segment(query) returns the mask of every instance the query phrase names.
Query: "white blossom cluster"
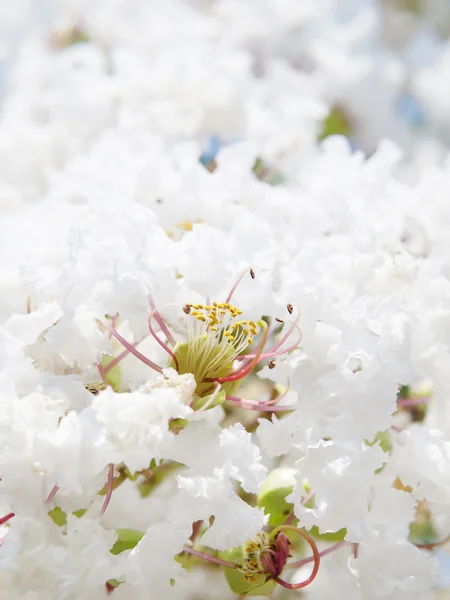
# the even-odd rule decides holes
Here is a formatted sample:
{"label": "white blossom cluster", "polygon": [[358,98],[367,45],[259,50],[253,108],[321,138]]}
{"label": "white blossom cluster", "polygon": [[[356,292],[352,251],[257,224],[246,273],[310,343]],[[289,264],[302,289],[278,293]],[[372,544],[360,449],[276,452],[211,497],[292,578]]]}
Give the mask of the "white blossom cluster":
{"label": "white blossom cluster", "polygon": [[450,172],[450,4],[444,0],[2,0],[0,12],[0,600],[242,600],[247,597],[319,600],[433,600],[443,583],[443,555],[450,531]]}

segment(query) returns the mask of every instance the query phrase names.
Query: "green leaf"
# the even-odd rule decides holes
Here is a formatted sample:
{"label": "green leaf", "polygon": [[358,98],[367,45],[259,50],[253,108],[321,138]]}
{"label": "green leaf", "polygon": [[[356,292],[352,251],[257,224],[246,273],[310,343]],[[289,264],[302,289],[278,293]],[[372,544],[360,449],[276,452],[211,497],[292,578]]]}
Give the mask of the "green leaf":
{"label": "green leaf", "polygon": [[[122,391],[121,390],[122,383],[120,365],[115,365],[106,375],[106,379],[111,387],[112,387],[114,391],[118,392]],[[114,357],[110,355],[103,355],[100,362],[103,367],[105,367],[114,360]]]}
{"label": "green leaf", "polygon": [[51,510],[48,514],[55,524],[60,527],[66,525],[67,523],[67,514],[60,509],[62,508],[56,507],[55,508]]}
{"label": "green leaf", "polygon": [[333,532],[320,533],[318,526],[313,526],[309,532],[314,538],[322,541],[331,542],[337,542],[344,541],[345,537],[347,534],[347,530],[346,528]]}
{"label": "green leaf", "polygon": [[139,531],[135,530],[127,529],[119,529],[115,531],[118,535],[118,538],[113,546],[110,551],[112,554],[117,555],[124,551],[133,549],[140,541],[143,538],[144,534]]}
{"label": "green leaf", "polygon": [[324,121],[322,126],[322,130],[319,135],[319,142],[330,136],[335,135],[341,135],[350,136],[351,131],[350,124],[343,110],[338,107],[333,107]]}
{"label": "green leaf", "polygon": [[371,446],[375,446],[379,441],[379,445],[386,454],[390,454],[392,451],[392,446],[390,434],[389,430],[385,430],[387,431],[382,431],[377,433],[375,437],[372,441],[365,440],[366,445]]}

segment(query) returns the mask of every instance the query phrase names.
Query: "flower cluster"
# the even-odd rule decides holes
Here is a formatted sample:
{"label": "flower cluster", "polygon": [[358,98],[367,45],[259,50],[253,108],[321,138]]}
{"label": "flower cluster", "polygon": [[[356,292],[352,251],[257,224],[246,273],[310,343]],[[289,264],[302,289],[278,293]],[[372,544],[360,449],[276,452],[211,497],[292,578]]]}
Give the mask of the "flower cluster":
{"label": "flower cluster", "polygon": [[40,4],[19,0],[0,5],[0,524],[0,598],[7,600],[220,600],[259,597],[286,600],[303,595],[310,600],[434,600],[446,583],[445,562],[450,530],[450,282],[449,123],[450,14],[447,1],[369,0],[163,0],[49,0]]}

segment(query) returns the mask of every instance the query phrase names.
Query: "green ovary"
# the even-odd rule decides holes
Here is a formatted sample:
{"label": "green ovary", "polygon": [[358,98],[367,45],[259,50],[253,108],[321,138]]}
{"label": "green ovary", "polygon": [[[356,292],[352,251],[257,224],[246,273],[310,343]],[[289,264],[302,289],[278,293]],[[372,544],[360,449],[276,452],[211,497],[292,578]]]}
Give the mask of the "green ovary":
{"label": "green ovary", "polygon": [[[236,356],[235,347],[225,340],[212,346],[210,338],[207,334],[203,334],[185,343],[180,343],[175,347],[174,352],[178,362],[178,374],[193,373],[197,384],[195,392],[199,397],[204,397],[210,395],[215,389],[215,383],[204,379],[215,379],[225,377],[233,371],[233,362]],[[171,358],[169,366],[173,368],[177,368]],[[232,386],[232,384],[225,384],[221,387],[227,391],[227,385]]]}

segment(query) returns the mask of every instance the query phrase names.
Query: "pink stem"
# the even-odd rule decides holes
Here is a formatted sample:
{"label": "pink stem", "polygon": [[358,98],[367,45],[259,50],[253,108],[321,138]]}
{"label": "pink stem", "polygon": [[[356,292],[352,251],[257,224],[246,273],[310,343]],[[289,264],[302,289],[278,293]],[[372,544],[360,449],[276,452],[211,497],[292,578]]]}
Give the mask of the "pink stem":
{"label": "pink stem", "polygon": [[[117,328],[118,314],[117,312],[112,318],[111,320],[111,324],[113,328]],[[109,333],[109,339],[111,339],[111,333]]]}
{"label": "pink stem", "polygon": [[172,358],[176,366],[176,370],[179,371],[179,367],[177,358],[170,348],[160,339],[154,330],[151,324],[152,316],[156,315],[155,314],[155,310],[154,312],[153,310],[148,319],[148,323],[149,329],[151,334],[157,342]]}
{"label": "pink stem", "polygon": [[109,467],[107,487],[107,493],[100,512],[100,518],[104,515],[109,503],[112,496],[114,480],[114,464],[111,463]]}
{"label": "pink stem", "polygon": [[[299,314],[292,324],[288,331],[281,339],[272,350],[277,351],[290,336],[294,330],[295,329],[297,328],[302,336],[300,329],[298,327],[298,323],[300,319],[300,314]],[[301,339],[301,337],[299,342],[300,344]]]}
{"label": "pink stem", "polygon": [[100,376],[102,380],[105,385],[108,385],[108,379],[107,381],[105,370],[103,366],[99,363],[98,362],[97,366]]}
{"label": "pink stem", "polygon": [[248,269],[246,269],[238,278],[237,280],[231,289],[225,301],[227,303],[229,303],[234,293],[244,277],[248,271]]}
{"label": "pink stem", "polygon": [[397,405],[401,407],[417,406],[420,405],[429,404],[431,401],[431,397],[422,397],[418,396],[420,397],[407,397],[409,398],[400,399],[397,401]]}
{"label": "pink stem", "polygon": [[10,512],[5,516],[1,518],[0,519],[0,525],[2,525],[6,523],[8,521],[15,516],[15,514],[14,512]]}
{"label": "pink stem", "polygon": [[146,357],[122,337],[114,328],[110,327],[110,330],[112,334],[129,352],[135,356],[145,364],[161,374],[163,374],[162,368],[152,361]]}
{"label": "pink stem", "polygon": [[[323,557],[334,552],[342,547],[350,545],[351,542],[341,541],[320,552],[320,556]],[[301,567],[314,561],[314,555],[309,557],[286,565],[285,569],[296,569]]]}
{"label": "pink stem", "polygon": [[169,342],[172,346],[176,346],[176,340],[174,339],[156,308],[156,306],[151,295],[149,297],[149,301],[152,311],[154,311],[154,315],[157,322],[163,332],[166,336]]}
{"label": "pink stem", "polygon": [[292,406],[286,406],[272,405],[268,406],[267,404],[255,404],[247,402],[241,399],[234,396],[227,395],[226,400],[232,403],[237,404],[243,408],[250,410],[254,410],[262,412],[273,412],[292,411],[296,408]]}
{"label": "pink stem", "polygon": [[[130,350],[126,349],[116,357],[109,363],[104,367],[103,368],[105,374],[106,374],[124,359],[129,352],[129,351]],[[135,341],[132,345],[134,349],[135,348],[146,339],[147,335],[146,335],[136,342]]]}
{"label": "pink stem", "polygon": [[235,563],[221,559],[211,556],[196,550],[186,545],[183,547],[183,551],[187,553],[203,559],[209,562],[230,568],[235,569],[239,566]]}
{"label": "pink stem", "polygon": [[[298,340],[293,344],[285,349],[279,350],[272,349],[260,355],[259,359],[262,360],[267,358],[271,358],[285,354],[297,348],[302,340],[302,334],[300,331],[300,336]],[[254,358],[255,354],[247,354],[236,359],[238,360],[242,360],[250,358]]]}
{"label": "pink stem", "polygon": [[47,503],[45,504],[50,504],[54,498],[59,489],[59,486],[55,484],[49,494],[45,502]]}

